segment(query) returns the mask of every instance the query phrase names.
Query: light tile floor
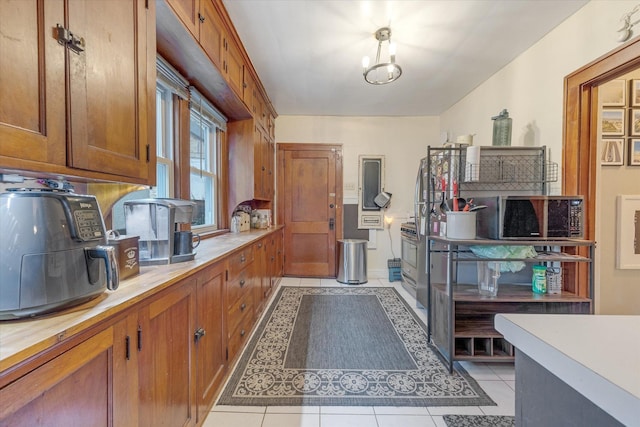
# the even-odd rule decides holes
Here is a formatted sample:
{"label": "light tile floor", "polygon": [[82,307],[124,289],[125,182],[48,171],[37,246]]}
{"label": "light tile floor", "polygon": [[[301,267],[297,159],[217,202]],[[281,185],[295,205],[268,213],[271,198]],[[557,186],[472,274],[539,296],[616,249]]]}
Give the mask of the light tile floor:
{"label": "light tile floor", "polygon": [[[266,407],[214,406],[204,422],[203,427],[413,427],[446,427],[442,417],[446,414],[491,415],[515,415],[515,377],[513,363],[480,363],[462,362],[463,366],[476,380],[489,396],[496,402],[497,406],[416,407],[387,407],[361,406],[355,407],[333,406],[270,406]],[[400,282],[389,282],[385,279],[370,278],[368,283],[360,286],[390,286],[396,288],[423,321],[427,321],[425,311],[416,307],[416,301],[402,286]],[[329,286],[350,287],[355,285],[345,285],[331,279],[296,278],[284,277],[279,285],[290,286]]]}

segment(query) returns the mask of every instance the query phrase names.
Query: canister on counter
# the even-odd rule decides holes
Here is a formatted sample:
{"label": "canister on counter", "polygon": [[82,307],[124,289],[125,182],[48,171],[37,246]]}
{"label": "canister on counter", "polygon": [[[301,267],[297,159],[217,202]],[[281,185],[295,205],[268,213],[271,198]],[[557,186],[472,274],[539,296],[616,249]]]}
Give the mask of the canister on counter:
{"label": "canister on counter", "polygon": [[547,288],[546,279],[546,275],[547,267],[543,265],[535,265],[531,268],[533,269],[532,280],[532,289],[534,293],[545,294]]}
{"label": "canister on counter", "polygon": [[120,235],[117,231],[110,230],[107,234],[108,239],[107,244],[116,248],[116,258],[118,263],[120,279],[124,279],[139,274],[139,236],[127,235]]}

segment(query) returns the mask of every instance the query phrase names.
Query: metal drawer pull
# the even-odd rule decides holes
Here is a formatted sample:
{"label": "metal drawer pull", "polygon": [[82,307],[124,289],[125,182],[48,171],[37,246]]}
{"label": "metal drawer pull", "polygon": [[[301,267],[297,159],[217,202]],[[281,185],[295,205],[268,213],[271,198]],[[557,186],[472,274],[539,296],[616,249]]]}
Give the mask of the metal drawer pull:
{"label": "metal drawer pull", "polygon": [[239,283],[240,287],[243,287],[245,284],[246,283],[244,279],[241,279]]}
{"label": "metal drawer pull", "polygon": [[244,303],[240,306],[240,310],[242,311],[246,308],[246,304]]}
{"label": "metal drawer pull", "polygon": [[244,328],[242,331],[241,329],[240,336],[243,337],[244,337],[245,333],[245,332]]}
{"label": "metal drawer pull", "polygon": [[246,259],[244,255],[243,254],[240,258],[240,262],[242,262],[242,263],[246,261]]}

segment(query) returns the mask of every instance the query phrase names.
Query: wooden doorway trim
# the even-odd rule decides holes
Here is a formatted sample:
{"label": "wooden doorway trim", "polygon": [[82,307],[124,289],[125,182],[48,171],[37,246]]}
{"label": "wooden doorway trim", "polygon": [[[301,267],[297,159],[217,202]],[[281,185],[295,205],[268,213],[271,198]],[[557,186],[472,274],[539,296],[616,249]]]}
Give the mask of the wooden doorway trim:
{"label": "wooden doorway trim", "polygon": [[[563,156],[562,179],[562,193],[570,195],[584,195],[586,203],[585,210],[585,239],[595,240],[596,192],[597,166],[597,141],[598,97],[597,86],[640,67],[640,38],[636,38],[593,61],[565,77],[564,86]],[[588,265],[580,265],[576,272],[577,278],[571,282],[578,284],[578,289],[568,289],[582,296],[595,297],[589,294],[588,283]],[[583,248],[583,256],[587,250]]]}

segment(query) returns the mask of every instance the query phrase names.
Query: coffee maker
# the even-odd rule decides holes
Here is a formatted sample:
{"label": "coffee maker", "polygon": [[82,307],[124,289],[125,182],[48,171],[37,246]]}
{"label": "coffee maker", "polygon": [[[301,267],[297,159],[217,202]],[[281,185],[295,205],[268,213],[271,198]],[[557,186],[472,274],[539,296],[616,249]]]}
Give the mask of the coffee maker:
{"label": "coffee maker", "polygon": [[[181,231],[181,224],[191,224],[193,215],[194,203],[186,200],[165,198],[152,198],[124,201],[126,235],[139,235],[139,257],[140,265],[159,265],[193,260],[195,256],[191,242],[193,234],[189,231]],[[189,240],[188,244],[184,243]]]}

